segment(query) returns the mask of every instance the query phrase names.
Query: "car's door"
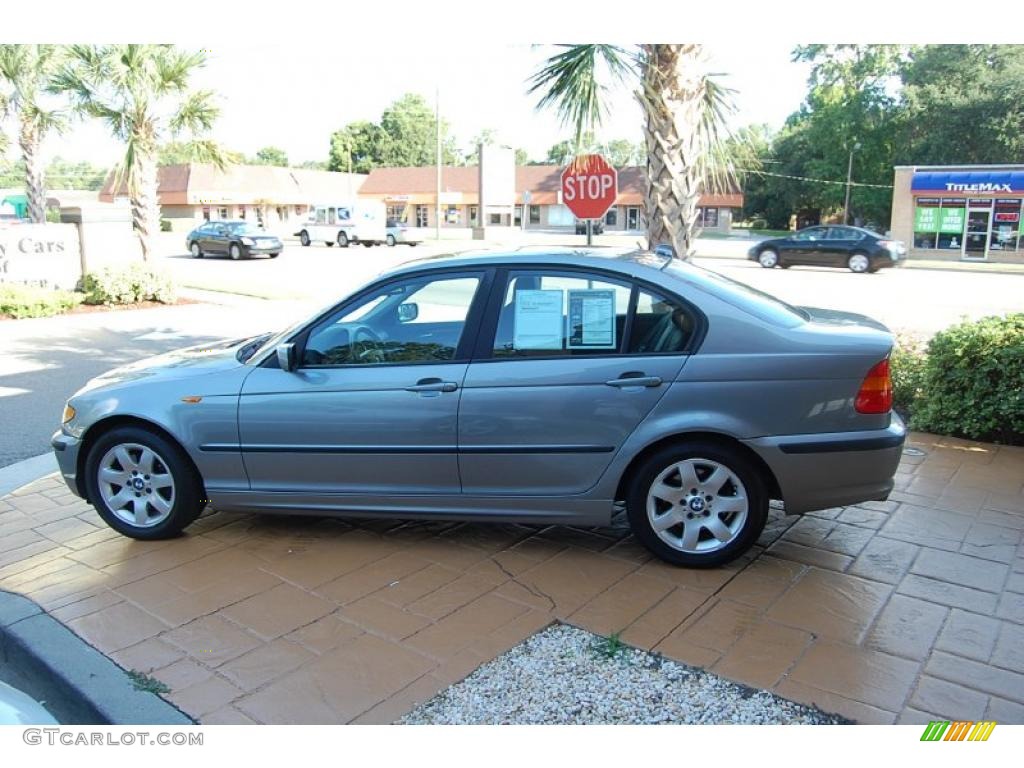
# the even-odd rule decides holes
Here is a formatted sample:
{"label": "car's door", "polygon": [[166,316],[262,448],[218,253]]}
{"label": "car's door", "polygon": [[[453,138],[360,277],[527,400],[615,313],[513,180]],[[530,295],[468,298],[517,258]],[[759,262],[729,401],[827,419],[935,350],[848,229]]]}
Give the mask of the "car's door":
{"label": "car's door", "polygon": [[822,226],[808,228],[795,233],[791,239],[793,244],[790,250],[789,261],[795,264],[822,264],[822,244],[827,233],[827,228]]}
{"label": "car's door", "polygon": [[863,235],[855,229],[845,226],[833,226],[828,228],[828,233],[824,242],[826,262],[828,266],[845,267],[850,255],[854,252]]}
{"label": "car's door", "polygon": [[245,380],[239,404],[239,430],[242,453],[253,491],[300,494],[348,493],[357,494],[452,494],[460,491],[456,446],[458,401],[487,285],[487,270],[435,272],[380,283],[325,316],[296,338],[297,367],[289,373],[269,362],[256,370]]}
{"label": "car's door", "polygon": [[700,316],[685,305],[667,300],[656,290],[597,272],[567,269],[512,269],[498,277],[488,311],[488,318],[463,385],[459,416],[459,462],[464,494],[576,495],[595,485],[617,450],[663,395],[684,364]]}
{"label": "car's door", "polygon": [[218,223],[213,226],[210,236],[209,252],[216,254],[227,254],[230,238],[229,229],[227,225],[223,223]]}

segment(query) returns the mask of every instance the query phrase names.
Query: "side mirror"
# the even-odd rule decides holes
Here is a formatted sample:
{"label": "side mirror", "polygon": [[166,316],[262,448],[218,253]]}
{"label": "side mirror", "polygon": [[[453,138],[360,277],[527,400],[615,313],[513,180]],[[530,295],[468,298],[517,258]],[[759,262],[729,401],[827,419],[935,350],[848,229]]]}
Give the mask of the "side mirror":
{"label": "side mirror", "polygon": [[405,323],[413,321],[418,318],[418,304],[414,302],[408,302],[399,305],[398,310],[398,319],[400,323]]}
{"label": "side mirror", "polygon": [[276,356],[281,369],[287,372],[294,371],[296,359],[295,343],[282,343],[276,349]]}

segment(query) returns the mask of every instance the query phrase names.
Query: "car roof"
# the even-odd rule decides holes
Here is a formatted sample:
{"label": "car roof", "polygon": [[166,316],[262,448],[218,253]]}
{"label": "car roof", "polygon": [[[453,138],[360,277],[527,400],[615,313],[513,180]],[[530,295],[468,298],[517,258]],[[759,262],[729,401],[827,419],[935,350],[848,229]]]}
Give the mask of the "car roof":
{"label": "car roof", "polygon": [[670,259],[645,250],[607,247],[586,248],[540,246],[524,246],[514,249],[484,249],[437,255],[423,258],[402,264],[386,274],[394,275],[427,269],[443,269],[463,267],[521,266],[586,267],[616,271],[625,275],[642,276],[643,272],[652,273],[659,272],[669,263]]}
{"label": "car roof", "polygon": [[809,229],[828,227],[839,227],[854,230],[858,232],[876,237],[881,237],[878,233],[865,228],[847,224],[840,224],[834,223],[832,224],[819,224],[806,227],[802,231]]}

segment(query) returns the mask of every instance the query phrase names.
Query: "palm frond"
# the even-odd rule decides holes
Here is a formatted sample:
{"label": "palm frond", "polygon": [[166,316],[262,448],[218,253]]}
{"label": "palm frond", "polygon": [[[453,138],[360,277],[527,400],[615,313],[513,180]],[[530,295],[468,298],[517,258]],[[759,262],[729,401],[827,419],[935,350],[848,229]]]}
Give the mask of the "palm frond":
{"label": "palm frond", "polygon": [[562,123],[573,126],[575,142],[579,143],[585,133],[600,125],[607,110],[604,100],[608,85],[600,81],[602,65],[607,68],[607,74],[614,80],[619,80],[635,69],[631,67],[633,60],[628,51],[619,46],[605,44],[561,45],[563,50],[547,59],[544,65],[530,78],[528,92],[542,94],[536,109],[554,107]]}
{"label": "palm frond", "polygon": [[210,130],[219,114],[219,109],[214,102],[215,95],[211,90],[201,90],[188,94],[176,113],[170,118],[169,127],[172,133],[176,135],[184,131],[195,133]]}
{"label": "palm frond", "polygon": [[736,112],[734,97],[737,91],[721,83],[722,73],[709,73],[704,76],[702,109],[699,127],[700,135],[699,140],[704,150],[701,154],[700,173],[705,189],[712,193],[725,193],[735,191],[739,185],[742,167],[749,169],[755,155],[748,146],[749,140],[744,133],[735,133],[730,126],[730,119]]}

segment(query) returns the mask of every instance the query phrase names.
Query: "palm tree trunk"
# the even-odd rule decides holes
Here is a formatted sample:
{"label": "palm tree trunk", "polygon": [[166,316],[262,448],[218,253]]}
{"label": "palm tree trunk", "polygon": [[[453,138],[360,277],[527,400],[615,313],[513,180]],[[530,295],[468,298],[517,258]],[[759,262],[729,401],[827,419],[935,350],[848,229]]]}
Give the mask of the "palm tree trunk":
{"label": "palm tree trunk", "polygon": [[642,45],[644,59],[641,86],[636,95],[644,111],[644,132],[648,157],[645,208],[649,246],[667,243],[673,246],[677,257],[686,260],[692,259],[692,243],[700,195],[700,160],[706,149],[702,144],[700,126],[704,94],[704,84],[699,62],[702,46],[695,44]]}
{"label": "palm tree trunk", "polygon": [[25,168],[25,183],[29,217],[32,222],[38,224],[45,223],[46,217],[46,193],[44,181],[44,171],[39,153],[39,138],[35,129],[28,120],[22,120],[19,133],[19,143]]}
{"label": "palm tree trunk", "polygon": [[134,224],[141,244],[143,260],[149,261],[154,253],[154,234],[159,231],[160,221],[160,211],[157,194],[158,184],[156,156],[139,150],[134,159],[134,179],[129,181],[129,194]]}

